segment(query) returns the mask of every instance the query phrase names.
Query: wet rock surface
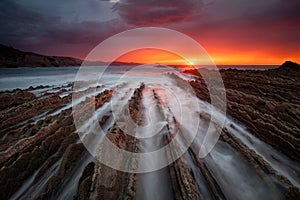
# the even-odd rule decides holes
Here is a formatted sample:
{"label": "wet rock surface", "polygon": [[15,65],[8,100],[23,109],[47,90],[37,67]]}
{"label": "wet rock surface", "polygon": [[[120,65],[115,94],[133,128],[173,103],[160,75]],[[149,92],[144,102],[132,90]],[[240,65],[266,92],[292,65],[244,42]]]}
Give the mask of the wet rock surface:
{"label": "wet rock surface", "polygon": [[[245,126],[251,133],[261,140],[270,145],[295,161],[299,163],[300,147],[299,149],[300,125],[299,121],[300,115],[300,66],[292,62],[287,62],[276,69],[262,71],[244,70],[236,70],[232,69],[220,71],[223,79],[226,90],[227,102],[227,112],[229,116],[235,119]],[[299,194],[293,188],[293,184],[277,172],[261,157],[254,151],[244,146],[241,140],[237,138],[228,130],[224,129],[221,135],[221,139],[225,141],[242,153],[245,158],[255,167],[259,174],[263,174],[263,171],[267,171],[272,174],[289,188],[289,190],[284,190],[287,199],[293,194],[299,198]],[[202,92],[201,86],[204,87],[202,83],[204,80],[200,77],[199,79],[190,83],[194,87],[198,97],[207,101],[209,97]],[[186,71],[189,73],[200,75],[195,71]],[[296,164],[298,168],[299,170],[299,164]]]}
{"label": "wet rock surface", "polygon": [[11,108],[12,107],[17,106],[26,102],[34,100],[36,97],[34,94],[29,92],[20,90],[17,90],[13,92],[4,92],[0,93],[0,109],[2,110],[7,108]]}
{"label": "wet rock surface", "polygon": [[90,190],[92,182],[92,176],[94,172],[95,164],[94,162],[90,162],[85,168],[79,181],[78,185],[77,194],[75,198],[75,199],[80,200],[90,199],[89,198],[90,194]]}
{"label": "wet rock surface", "polygon": [[[228,69],[230,70],[220,70],[225,85],[227,100],[227,111],[229,115],[244,124],[250,132],[267,143],[270,144],[295,160],[299,162],[300,148],[299,149],[300,141],[299,142],[300,134],[300,92],[299,88],[300,74],[300,66],[294,62],[287,61],[283,65],[276,69],[261,71]],[[191,85],[194,89],[198,97],[207,101],[209,99],[206,87],[202,78],[193,82],[192,80]],[[188,70],[187,73],[191,73],[199,76],[199,72],[194,70]]]}
{"label": "wet rock surface", "polygon": [[[120,149],[134,153],[153,151],[171,143],[177,133],[186,136],[189,127],[181,128],[181,121],[174,111],[165,92],[149,85],[142,83],[134,88],[129,88],[125,95],[120,97],[127,109],[120,109],[123,113],[118,116],[124,118],[129,117],[138,126],[145,126],[151,122],[149,115],[163,122],[158,135],[149,139],[141,139],[127,133],[125,128],[116,123],[116,117],[109,106],[116,92],[115,88],[90,87],[73,93],[63,87],[59,87],[54,90],[49,86],[0,93],[0,178],[0,199],[154,199],[239,199],[252,199],[257,196],[266,199],[298,199],[300,194],[299,190],[300,120],[300,67],[294,63],[288,62],[277,69],[262,71],[220,70],[226,88],[228,120],[223,128],[218,142],[210,154],[204,159],[199,158],[199,147],[196,140],[181,157],[162,169],[147,173],[129,173],[110,168],[90,155],[94,153],[96,158],[105,154],[104,150],[95,145],[95,152],[88,152],[82,141],[93,143],[101,134],[91,128],[97,123],[101,126],[110,142]],[[176,87],[186,90],[185,85],[189,84],[199,99],[210,103],[209,93],[201,77],[188,82],[172,75]],[[194,111],[201,120],[201,125],[205,131],[211,118],[208,111],[198,112],[195,107]],[[164,150],[166,160],[173,158],[178,154],[179,143],[174,143]],[[127,169],[132,169],[140,163],[132,156],[129,160],[115,160],[116,163],[125,164]],[[78,98],[84,96],[72,111],[72,96]],[[83,128],[76,130],[74,116]],[[42,89],[46,91],[40,95],[35,95],[33,91]],[[142,129],[136,134],[145,134],[151,129]],[[63,98],[59,95],[63,93],[67,93]],[[220,126],[215,121],[213,126]]]}

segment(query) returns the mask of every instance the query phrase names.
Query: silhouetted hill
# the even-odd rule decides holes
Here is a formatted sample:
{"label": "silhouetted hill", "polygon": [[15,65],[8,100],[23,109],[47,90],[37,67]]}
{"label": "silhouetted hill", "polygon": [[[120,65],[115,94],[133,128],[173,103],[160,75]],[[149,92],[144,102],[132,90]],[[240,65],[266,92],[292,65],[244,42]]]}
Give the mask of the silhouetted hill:
{"label": "silhouetted hill", "polygon": [[0,44],[0,67],[3,68],[29,67],[41,67],[62,66],[77,66],[81,65],[82,61],[82,60],[70,57],[48,56],[38,54],[30,52],[24,52],[14,48],[3,45]]}
{"label": "silhouetted hill", "polygon": [[[267,71],[271,71],[271,72],[275,71],[279,71],[283,72],[285,71],[289,73],[290,71],[299,70],[300,70],[300,65],[294,62],[290,61],[286,61],[280,66],[278,68],[266,70]],[[200,76],[200,74],[198,70],[207,70],[204,68],[202,69],[188,69],[183,71],[184,73],[191,74],[198,76]],[[220,69],[221,72],[226,71],[238,71],[238,69]]]}
{"label": "silhouetted hill", "polygon": [[[0,44],[0,68],[6,68],[29,67],[51,67],[74,66],[80,66],[82,63],[84,61],[76,58],[69,57],[53,56],[48,56],[30,52],[24,52],[17,49]],[[112,63],[111,64],[111,65],[116,66],[133,66],[140,65],[140,63],[129,63],[116,61]],[[86,61],[85,65],[93,66],[102,65],[108,64],[105,62],[98,61],[96,62],[92,62]]]}
{"label": "silhouetted hill", "polygon": [[293,70],[297,69],[295,70],[300,70],[300,65],[294,62],[291,61],[287,61],[281,65],[278,69],[285,70]]}

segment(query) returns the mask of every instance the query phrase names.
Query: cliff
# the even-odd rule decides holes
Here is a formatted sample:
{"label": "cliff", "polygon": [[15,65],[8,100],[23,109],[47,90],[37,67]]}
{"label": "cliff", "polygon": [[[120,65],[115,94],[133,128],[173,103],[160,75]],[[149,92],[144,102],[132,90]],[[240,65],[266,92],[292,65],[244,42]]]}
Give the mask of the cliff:
{"label": "cliff", "polygon": [[82,60],[74,58],[69,57],[49,56],[42,55],[30,52],[24,52],[17,49],[0,44],[0,68],[6,68],[27,67],[51,67],[56,66],[54,67],[63,66],[77,66],[81,65],[82,61]]}

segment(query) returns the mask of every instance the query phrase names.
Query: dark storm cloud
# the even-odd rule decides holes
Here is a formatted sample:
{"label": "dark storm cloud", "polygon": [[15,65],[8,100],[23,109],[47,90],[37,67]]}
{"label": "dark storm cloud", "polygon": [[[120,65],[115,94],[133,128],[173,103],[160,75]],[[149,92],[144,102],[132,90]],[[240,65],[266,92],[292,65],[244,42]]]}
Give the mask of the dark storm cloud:
{"label": "dark storm cloud", "polygon": [[[81,19],[78,18],[78,12],[80,12],[80,6],[77,12],[72,10],[64,16],[59,14],[57,10],[56,11],[42,12],[29,6],[27,7],[14,0],[2,0],[0,3],[0,25],[1,29],[0,36],[0,43],[13,46],[20,49],[30,51],[35,51],[47,54],[83,56],[92,48],[104,39],[125,29],[124,25],[117,19],[113,19],[102,21],[100,17],[95,17],[89,16],[88,19],[94,19],[96,20],[85,21],[86,16]],[[52,8],[56,8],[54,2]],[[70,16],[70,13],[75,14],[74,16]],[[94,14],[97,16],[98,12]],[[90,1],[94,3],[94,0]],[[47,8],[42,9],[47,10]],[[84,10],[83,13],[87,11]]]}
{"label": "dark storm cloud", "polygon": [[114,8],[119,14],[123,20],[132,25],[143,26],[153,26],[157,25],[158,26],[168,24],[181,22],[186,19],[201,15],[201,9],[203,8],[204,4],[202,0],[171,0],[173,1],[167,0],[120,0]]}
{"label": "dark storm cloud", "polygon": [[47,0],[43,1],[29,0],[0,0],[0,43],[13,46],[24,50],[47,54],[63,55],[84,57],[92,48],[105,39],[117,33],[130,28],[145,26],[161,26],[178,30],[191,36],[198,41],[203,42],[218,49],[226,45],[234,47],[239,46],[255,48],[259,47],[265,48],[299,49],[300,21],[300,0],[267,0],[263,1],[233,0],[121,0],[116,3],[110,3],[116,1],[100,0]]}
{"label": "dark storm cloud", "polygon": [[273,53],[300,52],[300,42],[299,38],[300,32],[300,1],[294,0],[273,0],[259,1],[237,0],[224,1],[218,0],[205,11],[205,15],[202,16],[201,20],[195,20],[189,23],[184,23],[176,26],[175,29],[184,32],[188,34],[205,46],[214,51],[226,52],[226,49],[233,49],[237,52],[257,52],[257,51]]}
{"label": "dark storm cloud", "polygon": [[2,0],[0,3],[0,8],[1,6],[0,12],[1,38],[5,36],[10,37],[14,37],[19,35],[17,34],[25,34],[25,35],[29,32],[36,31],[39,27],[37,26],[45,21],[44,17],[40,14],[36,12],[23,8],[16,3],[17,2],[6,0]]}
{"label": "dark storm cloud", "polygon": [[[255,24],[259,25],[272,26],[282,25],[286,26],[293,25],[299,25],[300,21],[300,11],[299,13],[300,5],[300,1],[298,0],[269,0],[264,3],[265,4],[259,5],[261,4],[257,3],[258,5],[252,9],[247,10],[241,17],[240,19],[236,19],[236,21],[240,21],[242,22]],[[253,2],[254,6],[256,5]]]}

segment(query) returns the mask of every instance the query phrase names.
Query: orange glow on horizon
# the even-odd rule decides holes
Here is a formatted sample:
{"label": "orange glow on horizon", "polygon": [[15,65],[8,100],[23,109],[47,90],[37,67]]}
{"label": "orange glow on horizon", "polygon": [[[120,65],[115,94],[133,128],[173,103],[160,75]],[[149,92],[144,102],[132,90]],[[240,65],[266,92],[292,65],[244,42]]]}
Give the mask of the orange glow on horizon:
{"label": "orange glow on horizon", "polygon": [[298,56],[289,54],[270,54],[262,52],[253,52],[251,53],[220,53],[212,54],[210,55],[214,61],[216,65],[280,65],[289,60],[295,62],[300,63],[300,59]]}
{"label": "orange glow on horizon", "polygon": [[[279,54],[271,54],[263,52],[252,52],[246,53],[236,52],[232,51],[227,53],[211,53],[210,56],[216,65],[279,65],[283,63],[288,60],[300,63],[300,59],[296,55],[286,54],[287,55],[282,54],[278,55]],[[180,56],[167,51],[156,49],[142,49],[140,50],[133,51],[119,57],[116,61],[125,62],[131,62],[145,64],[154,64],[177,65],[183,65],[187,66],[200,65],[204,65],[207,63],[201,63],[201,60],[195,55],[191,56],[196,59],[186,60]]]}
{"label": "orange glow on horizon", "polygon": [[186,60],[180,56],[170,52],[158,49],[151,49],[147,48],[149,49],[144,49],[132,51],[125,54],[118,58],[116,61],[123,62],[131,62],[145,64],[155,64],[174,65],[193,65],[193,62],[191,61]]}

